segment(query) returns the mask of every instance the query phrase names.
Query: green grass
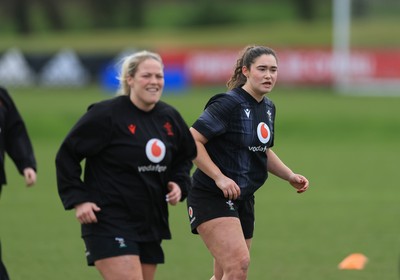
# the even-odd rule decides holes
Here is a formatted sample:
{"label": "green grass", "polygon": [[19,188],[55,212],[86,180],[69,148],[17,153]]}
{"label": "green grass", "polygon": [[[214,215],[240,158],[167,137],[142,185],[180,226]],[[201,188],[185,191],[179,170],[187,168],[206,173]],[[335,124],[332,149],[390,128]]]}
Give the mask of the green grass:
{"label": "green grass", "polygon": [[[319,21],[315,23],[288,22],[254,23],[211,27],[184,29],[169,28],[134,30],[125,29],[86,31],[75,31],[52,33],[40,33],[29,36],[17,36],[13,34],[3,34],[0,41],[0,52],[16,46],[23,52],[32,53],[55,52],[65,48],[70,48],[78,52],[118,52],[130,48],[151,48],[155,50],[214,47],[223,48],[242,47],[249,44],[257,44],[266,45],[277,48],[330,48],[332,44],[332,24],[328,21]],[[354,32],[351,41],[353,47],[394,49],[400,47],[400,37],[393,34],[397,34],[397,20],[387,20],[357,23],[352,27]]]}
{"label": "green grass", "polygon": [[[308,176],[311,182],[310,190],[302,195],[296,194],[287,183],[272,177],[267,182],[256,194],[256,226],[249,279],[318,280],[355,280],[398,279],[399,255],[399,192],[397,176],[400,135],[398,111],[400,99],[387,97],[356,97],[337,95],[327,89],[286,89],[278,86],[270,96],[277,105],[277,114],[275,150],[286,163],[295,170]],[[3,257],[13,280],[35,280],[100,279],[96,270],[86,266],[79,228],[73,212],[64,211],[56,190],[54,160],[57,149],[66,133],[86,109],[87,105],[110,96],[95,87],[82,89],[13,88],[11,92],[27,124],[35,149],[38,161],[38,183],[34,188],[26,189],[12,162],[7,158],[8,185],[3,192],[0,204],[0,232],[3,248]],[[164,242],[167,263],[158,267],[157,279],[164,280],[187,279],[194,280],[210,279],[212,259],[199,237],[191,234],[184,204],[169,209],[173,240]],[[193,88],[186,94],[164,94],[164,99],[179,109],[189,125],[199,116],[206,101],[213,93],[220,92],[224,88]],[[336,266],[344,257],[353,252],[363,253],[370,259],[364,271],[339,271]]]}
{"label": "green grass", "polygon": [[[86,5],[81,3],[69,2],[60,3],[67,30],[54,32],[50,28],[41,5],[37,3],[31,3],[30,17],[33,34],[22,36],[16,34],[12,18],[5,10],[0,12],[1,17],[0,36],[0,53],[15,46],[25,52],[45,53],[58,51],[66,47],[71,48],[79,52],[103,52],[107,51],[118,52],[128,48],[150,48],[154,49],[198,47],[236,47],[251,44],[262,44],[277,48],[309,47],[314,48],[330,48],[332,44],[332,1],[315,3],[316,19],[310,22],[297,20],[295,6],[292,1],[218,1],[219,5],[231,17],[233,24],[199,27],[188,24],[199,12],[201,5],[190,1],[158,1],[146,3],[146,10],[144,14],[145,28],[126,28],[126,21],[132,16],[127,12],[132,10],[123,5],[116,7],[117,21],[115,27],[104,30],[93,29],[90,13]],[[386,0],[381,3],[377,1],[368,3],[370,9],[365,17],[360,19],[352,18],[351,39],[351,45],[356,48],[382,48],[398,49],[400,45],[400,36],[398,36],[398,22],[399,4],[394,1]]]}
{"label": "green grass", "polygon": [[[308,176],[312,186],[306,194],[298,195],[284,182],[273,177],[256,194],[256,214],[257,220],[249,279],[300,280],[393,280],[399,277],[399,194],[397,178],[400,135],[398,111],[400,99],[387,97],[360,97],[336,95],[329,89],[283,88],[278,86],[271,95],[278,108],[275,150],[291,168]],[[34,146],[39,166],[38,183],[34,188],[26,189],[12,162],[7,157],[8,186],[4,187],[0,203],[0,234],[3,250],[3,257],[13,280],[75,280],[100,279],[96,270],[86,266],[79,226],[72,212],[64,211],[56,190],[54,159],[58,146],[71,127],[91,103],[111,96],[94,87],[79,89],[13,88],[12,94],[27,124]],[[2,21],[0,47],[0,53],[14,46],[28,53],[56,52],[67,47],[80,52],[117,52],[129,48],[169,49],[212,47],[224,48],[239,47],[250,44],[262,44],[277,48],[330,48],[332,38],[332,27],[328,17],[312,23],[301,23],[293,20],[293,11],[268,2],[244,8],[237,4],[229,10],[237,16],[248,17],[236,25],[198,28],[177,28],[193,10],[184,5],[181,10],[157,3],[148,15],[148,28],[140,30],[123,29],[90,31],[87,16],[81,10],[70,13],[73,25],[70,31],[54,33],[49,32],[43,19],[37,14],[38,32],[30,36],[18,36],[11,32],[11,22]],[[163,280],[187,279],[192,280],[210,279],[212,260],[199,237],[189,233],[185,204],[169,208],[173,240],[164,242],[167,264],[159,266],[156,279]],[[355,22],[352,29],[352,45],[364,48],[398,48],[400,41],[396,19],[388,18]],[[221,88],[192,88],[188,94],[165,94],[164,99],[178,108],[190,125],[197,118],[208,98],[214,93],[225,90]],[[363,271],[339,271],[336,266],[344,257],[353,252],[363,252],[370,260]]]}

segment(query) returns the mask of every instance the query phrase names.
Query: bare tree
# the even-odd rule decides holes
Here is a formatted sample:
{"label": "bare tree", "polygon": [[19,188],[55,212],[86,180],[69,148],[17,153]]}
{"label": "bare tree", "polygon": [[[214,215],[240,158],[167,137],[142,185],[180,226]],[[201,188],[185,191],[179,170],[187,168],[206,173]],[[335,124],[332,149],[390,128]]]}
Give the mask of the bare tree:
{"label": "bare tree", "polygon": [[368,14],[369,10],[369,3],[365,0],[353,0],[352,3],[352,13],[356,18],[360,18],[364,17]]}
{"label": "bare tree", "polygon": [[293,2],[296,8],[298,17],[302,20],[309,21],[311,21],[315,19],[316,15],[316,5],[314,0],[293,0]]}
{"label": "bare tree", "polygon": [[29,21],[29,0],[13,0],[11,6],[11,14],[15,22],[17,32],[23,34],[28,34],[32,32],[32,27]]}
{"label": "bare tree", "polygon": [[32,5],[39,4],[44,11],[45,16],[46,16],[49,23],[50,28],[54,30],[60,30],[64,28],[64,24],[60,6],[59,7],[60,2],[56,0],[39,0],[35,3],[34,1],[30,0],[14,0],[5,7],[9,9],[11,17],[14,21],[16,27],[16,31],[21,34],[29,34],[33,32],[34,28],[31,19]]}
{"label": "bare tree", "polygon": [[87,0],[88,8],[90,10],[89,13],[92,17],[93,26],[96,28],[104,28],[113,27],[115,24],[115,19],[118,3],[121,0]]}
{"label": "bare tree", "polygon": [[128,18],[129,16],[128,22],[129,26],[139,28],[144,26],[145,24],[145,13],[146,9],[145,0],[120,0],[128,4]]}
{"label": "bare tree", "polygon": [[62,13],[62,9],[61,4],[64,1],[50,0],[40,0],[40,4],[41,3],[46,15],[51,28],[54,30],[61,30],[65,28],[65,26]]}

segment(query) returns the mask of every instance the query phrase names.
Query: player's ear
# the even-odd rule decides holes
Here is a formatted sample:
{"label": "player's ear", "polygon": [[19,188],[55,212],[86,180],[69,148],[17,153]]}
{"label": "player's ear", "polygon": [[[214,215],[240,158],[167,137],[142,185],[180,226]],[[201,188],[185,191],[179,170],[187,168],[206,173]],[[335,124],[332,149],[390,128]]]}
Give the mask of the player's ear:
{"label": "player's ear", "polygon": [[242,66],[242,73],[248,80],[249,76],[249,70],[246,66]]}
{"label": "player's ear", "polygon": [[134,82],[134,80],[133,76],[129,75],[126,75],[126,82],[129,87],[132,87]]}

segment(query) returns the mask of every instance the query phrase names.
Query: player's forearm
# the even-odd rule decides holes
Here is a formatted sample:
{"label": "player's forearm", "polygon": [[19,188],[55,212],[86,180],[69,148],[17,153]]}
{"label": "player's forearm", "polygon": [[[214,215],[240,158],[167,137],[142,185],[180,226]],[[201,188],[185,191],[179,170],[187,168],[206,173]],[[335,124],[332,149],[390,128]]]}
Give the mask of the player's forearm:
{"label": "player's forearm", "polygon": [[280,178],[288,181],[291,175],[293,175],[293,171],[287,166],[283,163],[281,159],[270,149],[268,149],[267,156],[268,157],[267,170],[274,175]]}
{"label": "player's forearm", "polygon": [[221,170],[217,167],[210,157],[208,153],[203,144],[197,141],[196,140],[197,152],[197,156],[193,161],[196,166],[204,173],[215,181],[222,174]]}

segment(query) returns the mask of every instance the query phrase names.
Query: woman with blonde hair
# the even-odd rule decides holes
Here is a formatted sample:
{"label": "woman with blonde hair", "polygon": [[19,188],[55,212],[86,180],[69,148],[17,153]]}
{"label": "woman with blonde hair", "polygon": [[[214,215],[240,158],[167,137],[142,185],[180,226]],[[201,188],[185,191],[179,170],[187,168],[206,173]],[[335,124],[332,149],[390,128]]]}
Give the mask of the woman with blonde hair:
{"label": "woman with blonde hair", "polygon": [[[190,181],[189,173],[192,166],[192,160],[196,155],[196,146],[187,126],[183,119],[176,109],[160,100],[164,86],[163,64],[160,55],[147,51],[141,51],[125,58],[122,64],[120,80],[121,84],[121,94],[110,99],[93,104],[69,132],[58,151],[56,159],[58,190],[65,209],[75,209],[76,217],[81,225],[82,237],[86,246],[86,254],[88,265],[94,265],[99,271],[104,279],[154,280],[157,264],[164,263],[164,255],[161,245],[162,240],[171,238],[168,220],[168,204],[174,205],[185,199]],[[81,181],[81,162],[85,159],[84,177]]]}

